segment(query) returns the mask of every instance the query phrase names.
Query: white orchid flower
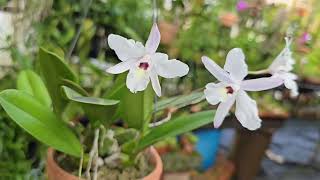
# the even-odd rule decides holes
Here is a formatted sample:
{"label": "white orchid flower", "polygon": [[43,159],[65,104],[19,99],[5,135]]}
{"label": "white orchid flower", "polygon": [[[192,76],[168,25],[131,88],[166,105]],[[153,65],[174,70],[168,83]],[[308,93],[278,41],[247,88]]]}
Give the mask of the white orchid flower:
{"label": "white orchid flower", "polygon": [[285,87],[291,90],[291,96],[295,97],[299,94],[298,91],[298,87],[296,81],[297,77],[298,76],[293,73],[289,72],[293,70],[293,65],[295,64],[295,60],[292,57],[292,53],[290,49],[290,46],[292,41],[293,40],[286,37],[285,39],[286,43],[285,47],[275,59],[271,64],[268,69],[269,72],[273,75],[283,79]]}
{"label": "white orchid flower", "polygon": [[234,48],[228,53],[226,58],[226,62],[223,69],[219,66],[213,61],[209,58],[205,56],[202,57],[202,61],[207,70],[218,80],[221,82],[217,83],[211,83],[207,84],[204,93],[207,100],[210,104],[215,105],[220,103],[217,109],[214,119],[214,125],[216,128],[220,126],[234,103],[236,103],[235,115],[241,124],[246,128],[250,130],[255,130],[261,126],[261,120],[258,115],[258,111],[257,104],[255,100],[251,99],[245,91],[261,91],[274,88],[283,84],[283,79],[276,77],[270,77],[247,80],[244,80],[248,73],[248,69],[247,65],[245,61],[245,56],[240,48]]}
{"label": "white orchid flower", "polygon": [[151,80],[152,86],[157,95],[161,97],[161,89],[159,80],[158,75],[165,78],[173,78],[185,76],[189,72],[189,67],[184,63],[175,59],[171,60],[168,59],[168,55],[163,53],[157,53],[156,51],[159,45],[160,41],[160,33],[156,23],[154,23],[152,28],[148,39],[145,46],[140,42],[137,42],[131,39],[130,40],[115,34],[110,34],[108,37],[108,43],[110,48],[114,50],[121,62],[112,67],[108,68],[106,71],[112,74],[117,74],[122,73],[129,70],[126,81],[126,84],[130,91],[134,93],[145,90],[150,80]]}

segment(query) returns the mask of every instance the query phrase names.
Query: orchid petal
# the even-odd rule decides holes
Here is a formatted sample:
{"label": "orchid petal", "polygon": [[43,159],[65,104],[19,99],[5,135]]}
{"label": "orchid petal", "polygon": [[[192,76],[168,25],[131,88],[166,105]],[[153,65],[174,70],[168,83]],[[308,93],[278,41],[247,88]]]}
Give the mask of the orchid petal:
{"label": "orchid petal", "polygon": [[145,49],[141,42],[136,42],[133,40],[129,40],[121,36],[113,34],[110,34],[108,37],[108,43],[110,48],[114,50],[118,57],[121,61],[125,61],[135,59],[137,59],[143,56],[145,52]]}
{"label": "orchid petal", "polygon": [[216,84],[214,83],[210,83],[206,85],[206,89],[204,91],[205,96],[207,101],[212,105],[214,105],[218,104],[218,103],[223,101],[227,95],[226,92],[225,88],[223,87],[221,83]]}
{"label": "orchid petal", "polygon": [[295,74],[290,72],[282,73],[281,72],[277,74],[279,75],[277,76],[282,76],[284,80],[285,79],[296,80],[298,79],[298,76]]}
{"label": "orchid petal", "polygon": [[203,56],[202,59],[202,61],[206,69],[218,80],[222,82],[234,83],[233,82],[233,81],[230,77],[228,73],[224,70],[212,60],[206,56]]}
{"label": "orchid petal", "polygon": [[284,79],[284,84],[286,88],[291,90],[290,94],[293,98],[294,97],[298,96],[299,92],[298,91],[298,86],[295,80],[297,79],[297,76],[295,74],[291,73],[286,73],[282,74],[282,75]]}
{"label": "orchid petal", "polygon": [[129,89],[132,93],[136,93],[136,92],[145,90],[146,89],[149,82],[150,81],[148,73],[146,71],[136,68],[131,68],[129,71],[128,76],[127,74],[126,84]]}
{"label": "orchid petal", "polygon": [[246,80],[242,81],[241,88],[246,91],[262,91],[274,88],[279,86],[283,84],[284,82],[282,78],[278,77],[265,77],[267,78],[262,78]]}
{"label": "orchid petal", "polygon": [[258,129],[261,125],[261,120],[258,115],[258,110],[256,101],[250,98],[246,92],[242,90],[240,90],[237,95],[236,100],[236,107],[235,114],[237,118],[242,125],[244,127],[250,130],[254,130]]}
{"label": "orchid petal", "polygon": [[185,76],[188,72],[189,71],[189,67],[184,63],[175,59],[171,60],[168,60],[168,56],[166,54],[160,53],[155,53],[151,58],[154,63],[155,68],[158,75],[165,78],[173,78]]}
{"label": "orchid petal", "polygon": [[124,72],[130,69],[130,67],[132,63],[131,61],[124,61],[122,62],[121,62],[107,69],[106,72],[113,74],[119,74]]}
{"label": "orchid petal", "polygon": [[150,73],[150,77],[152,85],[153,88],[158,97],[162,96],[161,95],[161,88],[158,76],[156,73],[151,71]]}
{"label": "orchid petal", "polygon": [[295,97],[299,95],[298,88],[298,86],[296,82],[292,80],[286,80],[284,84],[285,84],[285,87],[291,90],[290,92],[290,96]]}
{"label": "orchid petal", "polygon": [[248,73],[248,67],[245,61],[245,56],[243,52],[240,48],[235,48],[231,50],[230,50],[226,58],[226,62],[223,69],[230,73],[231,77],[236,80],[241,82]]}
{"label": "orchid petal", "polygon": [[271,64],[268,69],[272,74],[276,73],[280,71],[283,71],[288,72],[292,70],[295,63],[295,61],[292,57],[292,53],[290,49],[290,45],[292,40],[293,39],[285,38],[286,42],[286,45],[276,58],[274,60]]}
{"label": "orchid petal", "polygon": [[151,30],[150,34],[146,43],[146,51],[151,54],[155,53],[160,43],[160,41],[161,37],[160,32],[156,23],[154,23]]}
{"label": "orchid petal", "polygon": [[225,101],[220,103],[215,114],[214,121],[214,127],[216,128],[220,127],[220,126],[227,115],[228,113],[235,101],[235,96],[232,96]]}

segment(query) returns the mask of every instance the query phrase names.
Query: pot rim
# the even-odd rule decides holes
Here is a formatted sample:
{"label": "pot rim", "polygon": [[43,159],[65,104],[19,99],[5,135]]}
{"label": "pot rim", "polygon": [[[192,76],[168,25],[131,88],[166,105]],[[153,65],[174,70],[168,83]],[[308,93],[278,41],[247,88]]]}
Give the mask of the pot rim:
{"label": "pot rim", "polygon": [[[50,147],[47,152],[47,156],[46,169],[49,180],[50,180],[49,174],[50,175],[51,174],[52,176],[53,172],[57,173],[63,177],[67,178],[69,178],[65,180],[85,180],[80,178],[76,176],[71,174],[65,170],[60,167],[54,159],[54,155],[55,151],[54,149]],[[156,180],[157,176],[160,180],[163,170],[163,164],[160,156],[156,150],[153,146],[150,146],[147,150],[152,156],[151,163],[153,163],[156,165],[155,166],[151,173],[146,176],[141,179],[143,180]],[[49,170],[49,169],[51,169],[50,173]]]}

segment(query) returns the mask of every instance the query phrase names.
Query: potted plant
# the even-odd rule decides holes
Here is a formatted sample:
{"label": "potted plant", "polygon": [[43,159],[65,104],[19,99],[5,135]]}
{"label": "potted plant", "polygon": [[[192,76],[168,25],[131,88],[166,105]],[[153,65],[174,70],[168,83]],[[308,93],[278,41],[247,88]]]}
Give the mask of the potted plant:
{"label": "potted plant", "polygon": [[[129,87],[124,74],[117,77],[112,87],[108,89],[104,97],[92,97],[88,91],[80,86],[79,78],[61,56],[55,48],[50,49],[40,47],[35,69],[22,70],[17,77],[17,89],[6,89],[0,93],[0,104],[12,120],[38,140],[50,147],[47,154],[47,175],[50,180],[73,179],[135,179],[139,178],[154,180],[160,179],[162,172],[162,162],[158,154],[151,145],[167,137],[178,135],[212,122],[213,111],[205,111],[187,115],[186,114],[176,117],[165,123],[151,123],[151,119],[154,112],[154,93],[151,88],[151,84],[146,86],[144,91],[138,92],[136,87]],[[159,101],[163,108],[169,107],[171,103]],[[180,103],[187,104],[193,101],[188,99]],[[142,69],[149,68],[142,61]],[[156,94],[161,95],[161,90],[157,89]],[[116,50],[118,57],[123,57]],[[176,59],[170,62],[179,63]],[[111,45],[111,48],[118,48]]]}
{"label": "potted plant", "polygon": [[[91,91],[82,88],[79,82],[79,77],[63,59],[63,54],[51,46],[50,50],[40,47],[34,70],[22,70],[17,79],[17,89],[8,89],[0,92],[0,104],[12,120],[41,142],[53,148],[48,150],[47,163],[47,172],[49,180],[72,179],[136,179],[155,180],[160,179],[162,172],[162,162],[152,145],[165,138],[187,132],[211,122],[214,111],[204,111],[191,114],[182,113],[179,117],[166,118],[158,122],[151,123],[153,113],[171,107],[182,107],[195,102],[194,96],[200,96],[201,101],[205,97],[210,104],[215,105],[219,104],[214,121],[214,127],[219,127],[225,118],[232,105],[236,104],[236,117],[244,127],[250,130],[258,129],[261,125],[256,102],[249,97],[246,91],[262,91],[282,85],[286,76],[275,71],[271,77],[260,78],[248,80],[244,79],[248,74],[248,69],[243,51],[239,48],[234,48],[228,53],[224,68],[220,67],[208,57],[202,56],[202,62],[207,69],[220,83],[208,83],[203,93],[196,92],[189,95],[161,101],[154,107],[154,95],[161,96],[160,78],[175,78],[185,76],[190,68],[184,63],[175,59],[169,60],[168,55],[156,52],[159,45],[161,36],[156,23],[154,23],[145,46],[142,43],[113,34],[108,35],[108,45],[115,53],[121,62],[107,69],[106,72],[110,74],[119,74],[111,87],[107,89],[103,97],[93,96]],[[271,65],[278,67],[277,62]]]}
{"label": "potted plant", "polygon": [[200,167],[201,163],[201,156],[195,149],[195,144],[197,140],[197,137],[191,133],[186,133],[178,137],[171,137],[157,143],[155,147],[160,154],[163,160],[164,168],[164,175],[163,177],[165,180],[176,179],[179,177],[179,179],[190,179],[193,172]]}

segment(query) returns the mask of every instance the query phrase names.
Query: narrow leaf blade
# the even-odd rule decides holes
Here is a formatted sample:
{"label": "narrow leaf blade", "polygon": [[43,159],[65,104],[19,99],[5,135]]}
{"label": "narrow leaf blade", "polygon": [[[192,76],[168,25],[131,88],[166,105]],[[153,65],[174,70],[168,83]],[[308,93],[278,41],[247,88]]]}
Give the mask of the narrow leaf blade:
{"label": "narrow leaf blade", "polygon": [[154,105],[153,102],[154,93],[152,89],[151,84],[143,91],[135,93],[131,93],[126,86],[126,73],[119,75],[112,89],[107,93],[106,97],[114,99],[121,100],[116,114],[113,118],[121,118],[127,123],[129,128],[134,128],[139,130],[143,130],[149,123],[151,119]]}
{"label": "narrow leaf blade", "polygon": [[63,110],[67,104],[67,101],[62,97],[61,92],[60,86],[64,84],[63,80],[65,79],[73,82],[77,82],[77,78],[76,76],[71,70],[65,62],[57,55],[43,48],[40,48],[39,52],[39,56],[38,60],[39,62],[41,73],[52,100],[53,107],[56,113],[61,114]]}
{"label": "narrow leaf blade", "polygon": [[155,111],[160,111],[170,107],[181,108],[189,105],[198,103],[205,99],[203,92],[193,92],[187,95],[182,95],[174,97],[170,97],[170,98],[159,101],[156,106]]}
{"label": "narrow leaf blade", "polygon": [[202,112],[196,113],[189,115],[185,116],[181,116],[171,120],[168,122],[156,127],[152,129],[143,137],[142,138],[138,145],[138,151],[142,150],[147,147],[165,138],[178,135],[187,132],[191,131],[209,123],[213,123],[214,111],[204,111]]}
{"label": "narrow leaf blade", "polygon": [[36,73],[31,70],[25,70],[19,73],[17,80],[17,89],[24,91],[35,97],[40,102],[48,107],[52,106],[51,105],[51,99],[44,83],[41,79]]}
{"label": "narrow leaf blade", "polygon": [[81,106],[90,120],[96,121],[95,125],[99,126],[102,122],[104,124],[108,124],[112,123],[112,117],[113,117],[116,110],[117,104],[120,102],[117,100],[112,100],[100,98],[83,96],[74,90],[68,87],[64,86],[62,86],[62,90],[67,99],[68,99],[81,105]]}
{"label": "narrow leaf blade", "polygon": [[150,84],[149,85],[144,91],[143,91],[135,93],[132,93],[128,90],[127,89],[123,96],[120,100],[122,103],[121,108],[124,108],[121,110],[122,114],[121,117],[125,120],[130,128],[134,128],[140,130],[144,130],[145,126],[148,125],[151,119],[153,110],[153,100],[154,94]]}

